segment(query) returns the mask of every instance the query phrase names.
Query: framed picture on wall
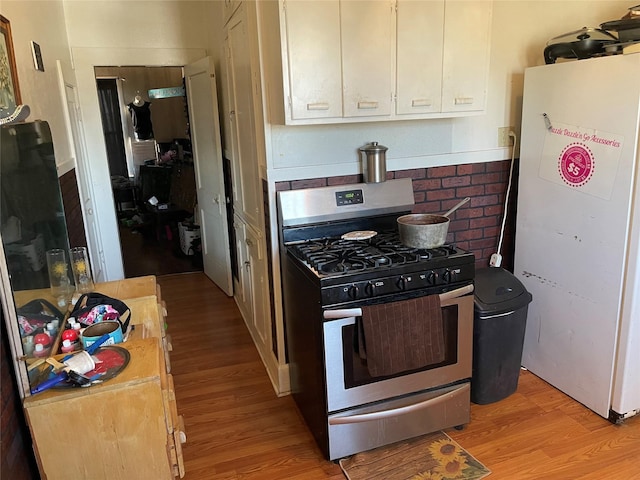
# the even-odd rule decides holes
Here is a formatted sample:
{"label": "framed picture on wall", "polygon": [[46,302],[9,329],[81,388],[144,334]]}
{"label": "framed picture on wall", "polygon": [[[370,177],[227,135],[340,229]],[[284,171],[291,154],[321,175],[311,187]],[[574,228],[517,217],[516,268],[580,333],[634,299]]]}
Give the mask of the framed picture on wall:
{"label": "framed picture on wall", "polygon": [[15,106],[21,104],[21,98],[19,89],[13,45],[11,34],[10,21],[0,14],[0,110],[10,109],[13,110]]}

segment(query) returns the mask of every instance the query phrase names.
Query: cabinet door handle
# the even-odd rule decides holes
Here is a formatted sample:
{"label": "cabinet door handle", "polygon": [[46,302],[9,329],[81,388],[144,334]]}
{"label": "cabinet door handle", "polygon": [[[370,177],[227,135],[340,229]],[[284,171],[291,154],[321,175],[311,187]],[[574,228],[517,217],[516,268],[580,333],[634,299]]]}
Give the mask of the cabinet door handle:
{"label": "cabinet door handle", "polygon": [[321,103],[308,103],[307,106],[307,110],[329,110],[329,103],[323,102],[319,102]]}
{"label": "cabinet door handle", "polygon": [[360,109],[377,109],[378,107],[378,102],[376,101],[362,101],[357,103],[357,108]]}
{"label": "cabinet door handle", "polygon": [[432,105],[432,101],[429,99],[413,99],[411,105],[413,107],[427,107]]}
{"label": "cabinet door handle", "polygon": [[474,100],[474,98],[472,97],[456,97],[454,101],[455,105],[472,104],[473,104]]}
{"label": "cabinet door handle", "polygon": [[248,237],[245,241],[246,245],[250,247],[254,246],[253,245],[253,243],[250,238],[249,240]]}

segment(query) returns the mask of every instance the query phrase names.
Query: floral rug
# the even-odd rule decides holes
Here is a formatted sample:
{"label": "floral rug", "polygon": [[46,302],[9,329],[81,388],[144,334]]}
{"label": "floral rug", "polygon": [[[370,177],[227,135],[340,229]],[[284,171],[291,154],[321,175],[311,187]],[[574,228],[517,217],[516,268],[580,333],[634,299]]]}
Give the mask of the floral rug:
{"label": "floral rug", "polygon": [[443,432],[433,433],[354,455],[340,460],[339,464],[348,480],[477,480],[487,476],[492,472]]}

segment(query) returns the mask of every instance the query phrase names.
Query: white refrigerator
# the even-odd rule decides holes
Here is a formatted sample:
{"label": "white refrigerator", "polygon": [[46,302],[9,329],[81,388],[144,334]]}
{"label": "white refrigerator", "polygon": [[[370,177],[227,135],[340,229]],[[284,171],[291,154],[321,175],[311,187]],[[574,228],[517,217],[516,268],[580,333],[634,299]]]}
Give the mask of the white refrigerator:
{"label": "white refrigerator", "polygon": [[640,411],[640,186],[638,167],[640,101],[640,53],[602,57],[528,68],[525,73],[522,122],[514,272],[533,296],[528,312],[522,362],[524,367],[603,417],[618,422]]}

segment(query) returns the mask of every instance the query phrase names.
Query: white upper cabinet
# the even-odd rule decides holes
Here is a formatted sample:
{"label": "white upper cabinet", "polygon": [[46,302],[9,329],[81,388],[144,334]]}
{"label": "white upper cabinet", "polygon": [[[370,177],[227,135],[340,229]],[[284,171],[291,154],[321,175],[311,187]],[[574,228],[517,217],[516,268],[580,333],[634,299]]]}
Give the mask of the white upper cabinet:
{"label": "white upper cabinet", "polygon": [[284,78],[285,124],[332,123],[416,119],[470,115],[484,112],[487,94],[492,4],[491,0],[281,0],[281,40]]}
{"label": "white upper cabinet", "polygon": [[406,0],[398,0],[397,13],[397,61],[396,84],[397,91],[396,104],[396,113],[400,115],[411,114],[438,113],[441,109],[443,38],[445,5],[443,0],[424,1]]}
{"label": "white upper cabinet", "polygon": [[299,120],[321,118],[342,118],[342,86],[340,28],[340,5],[338,0],[299,1],[287,0],[284,4],[284,18],[286,35],[283,34],[283,50],[285,62],[283,70],[288,77],[284,82],[289,85],[288,116],[291,120]]}
{"label": "white upper cabinet", "polygon": [[229,121],[225,124],[231,127],[232,146],[228,151],[232,171],[234,211],[253,226],[258,227],[262,224],[261,206],[262,202],[262,188],[259,174],[255,116],[254,117],[253,83],[250,41],[246,11],[241,7],[227,24],[226,29],[225,47],[227,79],[227,102],[229,106]]}
{"label": "white upper cabinet", "polygon": [[395,40],[395,13],[394,2],[377,0],[341,0],[340,5],[342,45],[342,69],[344,117],[390,116],[392,110],[393,84],[393,68]]}
{"label": "white upper cabinet", "polygon": [[443,68],[442,112],[480,112],[485,110],[486,104],[489,64],[491,22],[492,10],[492,1],[474,1],[446,0],[445,8]]}

